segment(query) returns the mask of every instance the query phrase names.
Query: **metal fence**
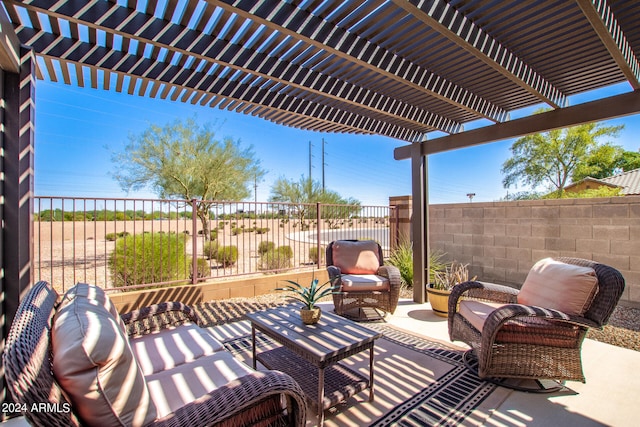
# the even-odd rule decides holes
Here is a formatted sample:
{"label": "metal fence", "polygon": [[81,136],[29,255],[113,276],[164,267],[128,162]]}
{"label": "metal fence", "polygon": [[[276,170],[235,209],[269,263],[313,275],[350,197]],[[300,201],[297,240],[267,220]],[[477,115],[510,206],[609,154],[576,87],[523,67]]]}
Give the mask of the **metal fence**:
{"label": "metal fence", "polygon": [[92,283],[107,289],[133,289],[179,283],[195,283],[213,278],[280,272],[298,269],[323,268],[326,244],[336,239],[372,239],[380,242],[386,257],[390,247],[390,226],[395,210],[387,206],[370,206],[252,202],[218,202],[191,200],[76,198],[40,196],[34,200],[34,271],[36,280],[47,280],[61,293],[78,282]]}

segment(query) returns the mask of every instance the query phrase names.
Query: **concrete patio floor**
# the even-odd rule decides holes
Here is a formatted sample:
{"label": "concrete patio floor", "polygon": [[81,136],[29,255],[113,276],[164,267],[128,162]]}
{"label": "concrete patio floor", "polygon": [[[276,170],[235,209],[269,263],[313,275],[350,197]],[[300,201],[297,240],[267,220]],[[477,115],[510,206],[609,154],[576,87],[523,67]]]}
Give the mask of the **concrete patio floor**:
{"label": "concrete patio floor", "polygon": [[[582,347],[583,363],[587,383],[567,382],[565,390],[551,394],[534,394],[515,391],[510,391],[505,401],[498,402],[483,426],[502,426],[512,427],[519,426],[581,426],[637,426],[640,418],[640,376],[635,372],[635,368],[640,366],[640,352],[634,351],[587,339]],[[408,331],[449,342],[446,318],[436,316],[428,303],[418,304],[404,298],[399,304],[395,314],[386,317],[387,323]],[[16,427],[28,425],[24,418],[17,418],[2,424]],[[333,310],[332,303],[325,303],[327,310]],[[455,345],[465,347],[463,343],[455,341]],[[471,419],[468,425],[477,425]]]}
{"label": "concrete patio floor", "polygon": [[[565,384],[568,390],[546,395],[511,391],[508,396],[494,411],[484,426],[495,426],[637,426],[640,422],[640,377],[635,370],[640,364],[640,352],[614,346],[586,338],[582,348],[583,366],[587,384],[570,381]],[[449,342],[446,318],[436,316],[431,309],[429,304],[417,304],[410,300],[401,300],[395,314],[386,318],[387,322],[400,328]],[[454,345],[465,346],[460,341]]]}

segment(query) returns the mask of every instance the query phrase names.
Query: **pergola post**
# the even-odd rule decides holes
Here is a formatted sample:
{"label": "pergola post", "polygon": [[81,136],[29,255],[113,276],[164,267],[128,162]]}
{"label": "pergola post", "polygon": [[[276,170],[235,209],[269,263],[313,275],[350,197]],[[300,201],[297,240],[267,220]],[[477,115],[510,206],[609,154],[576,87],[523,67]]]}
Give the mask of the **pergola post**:
{"label": "pergola post", "polygon": [[[4,273],[0,278],[0,291],[5,295],[0,305],[2,324],[2,341],[0,351],[4,350],[4,343],[23,292],[33,283],[32,261],[33,257],[33,214],[34,127],[35,57],[32,50],[24,47],[19,47],[20,67],[18,73],[3,68],[0,72],[0,95],[2,102],[0,113],[2,158],[3,178],[0,191],[5,203],[0,204],[0,217],[2,221],[2,231],[0,239],[0,267]],[[0,395],[3,402],[8,399],[4,377],[2,376],[2,391]]]}
{"label": "pergola post", "polygon": [[428,158],[422,155],[420,142],[412,145],[411,156],[412,194],[411,234],[413,249],[413,300],[418,303],[424,303],[426,300],[426,284],[428,280],[429,261],[428,216]]}

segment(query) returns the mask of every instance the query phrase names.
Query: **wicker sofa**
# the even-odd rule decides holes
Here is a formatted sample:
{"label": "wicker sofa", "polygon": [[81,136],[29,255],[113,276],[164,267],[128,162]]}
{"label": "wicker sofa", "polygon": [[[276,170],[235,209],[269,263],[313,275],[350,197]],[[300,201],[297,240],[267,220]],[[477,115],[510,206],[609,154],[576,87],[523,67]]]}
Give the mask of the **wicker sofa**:
{"label": "wicker sofa", "polygon": [[[3,355],[7,384],[13,398],[31,424],[46,426],[102,425],[151,426],[223,425],[228,426],[263,425],[305,425],[306,409],[302,392],[297,383],[286,374],[275,371],[256,371],[238,361],[204,328],[200,328],[194,310],[180,303],[164,303],[120,316],[102,289],[80,283],[67,292],[61,299],[47,282],[38,282],[22,300],[12,324]],[[33,405],[47,405],[48,411],[32,411]]]}

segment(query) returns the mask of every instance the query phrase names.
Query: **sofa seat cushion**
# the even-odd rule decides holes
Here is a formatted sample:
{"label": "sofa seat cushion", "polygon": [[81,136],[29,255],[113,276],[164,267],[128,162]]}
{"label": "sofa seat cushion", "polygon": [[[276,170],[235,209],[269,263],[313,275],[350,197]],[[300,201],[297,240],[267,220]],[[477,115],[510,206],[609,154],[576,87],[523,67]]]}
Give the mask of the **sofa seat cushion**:
{"label": "sofa seat cushion", "polygon": [[[539,318],[527,318],[511,319],[500,327],[494,341],[500,343],[516,343],[537,345],[542,344],[559,347],[573,348],[580,333],[579,327],[559,323]],[[461,300],[458,312],[476,329],[481,332],[488,317],[493,311],[508,304],[469,300]]]}
{"label": "sofa seat cushion", "polygon": [[345,292],[364,291],[389,291],[390,287],[390,283],[387,278],[373,274],[369,274],[365,275],[344,275],[340,277],[342,284],[341,291]]}
{"label": "sofa seat cushion", "polygon": [[236,379],[257,372],[236,359],[228,351],[221,351],[198,359],[189,363],[183,364],[174,368],[147,376],[146,379],[151,397],[157,408],[159,417],[163,417],[175,411],[181,407]]}
{"label": "sofa seat cushion", "polygon": [[355,241],[337,240],[332,244],[332,253],[333,265],[339,268],[342,274],[375,274],[380,266],[378,244],[372,240]]}
{"label": "sofa seat cushion", "polygon": [[172,327],[130,339],[130,343],[135,357],[144,375],[149,375],[172,368],[224,349],[224,347],[209,331],[194,324],[187,323],[176,327]]}
{"label": "sofa seat cushion", "polygon": [[517,303],[554,309],[568,314],[582,316],[588,309],[597,291],[598,285],[597,277],[593,268],[563,263],[550,258],[546,258],[537,262],[531,269],[517,297]]}
{"label": "sofa seat cushion", "polygon": [[156,419],[156,408],[150,397],[145,379],[136,362],[119,316],[114,317],[111,303],[105,293],[100,288],[84,284],[78,284],[64,295],[53,321],[52,332],[53,371],[57,381],[65,392],[84,424],[106,426],[117,425],[142,426]]}

